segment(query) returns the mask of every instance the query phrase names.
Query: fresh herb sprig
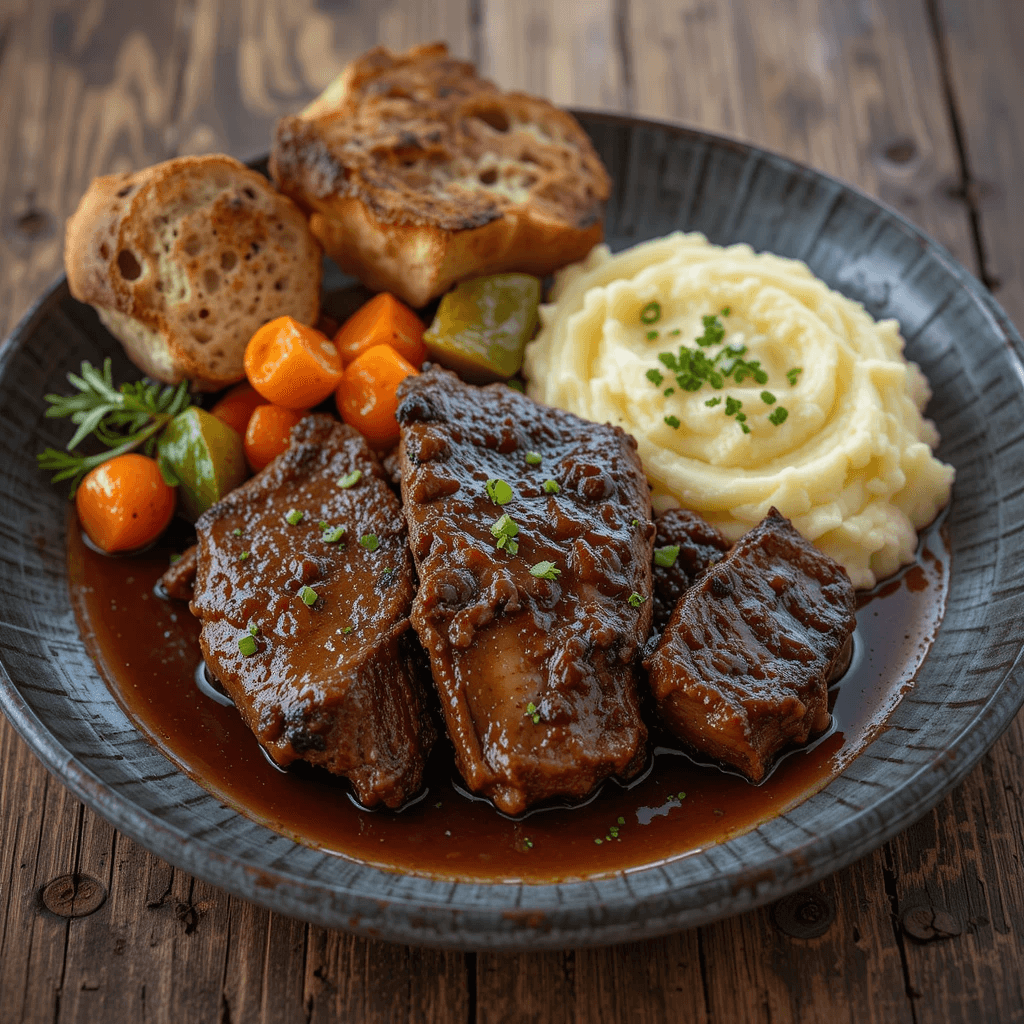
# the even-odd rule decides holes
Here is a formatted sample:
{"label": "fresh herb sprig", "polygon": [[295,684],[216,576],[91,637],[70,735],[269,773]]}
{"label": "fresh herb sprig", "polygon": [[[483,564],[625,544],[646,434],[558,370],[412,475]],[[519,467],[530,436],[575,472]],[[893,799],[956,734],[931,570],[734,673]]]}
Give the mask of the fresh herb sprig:
{"label": "fresh herb sprig", "polygon": [[[46,418],[70,418],[77,428],[64,451],[48,448],[36,456],[40,469],[53,473],[52,482],[71,480],[71,497],[84,476],[95,467],[119,455],[139,449],[152,456],[159,434],[171,420],[191,405],[187,380],[176,386],[165,386],[146,380],[114,386],[111,360],[106,358],[101,370],[83,360],[80,376],[70,372],[67,378],[78,393],[67,396],[48,393],[44,399],[50,405],[45,414]],[[92,455],[84,455],[74,450],[91,434],[108,450]]]}

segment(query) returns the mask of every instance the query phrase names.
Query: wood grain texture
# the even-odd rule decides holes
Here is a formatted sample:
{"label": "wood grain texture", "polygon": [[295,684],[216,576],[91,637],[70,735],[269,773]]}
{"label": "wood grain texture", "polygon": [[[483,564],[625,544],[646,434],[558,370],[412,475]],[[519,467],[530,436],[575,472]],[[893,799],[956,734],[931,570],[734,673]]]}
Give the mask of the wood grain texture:
{"label": "wood grain texture", "polygon": [[[1000,298],[1020,324],[1024,316],[1016,178],[1024,168],[1020,7],[1012,0],[794,0],[768,5],[755,0],[598,0],[558,6],[529,0],[326,4],[303,0],[183,0],[144,6],[90,0],[9,0],[0,6],[0,325],[6,330],[60,268],[61,224],[93,175],[150,163],[177,153],[224,149],[244,158],[264,150],[274,118],[317,92],[349,57],[379,40],[398,47],[427,38],[447,38],[457,54],[479,54],[483,71],[505,86],[535,90],[561,102],[670,117],[741,136],[828,170],[883,198],[941,240],[963,262],[1000,280]],[[167,867],[84,809],[42,770],[5,721],[0,725],[0,1021],[204,1020],[407,1020],[658,1021],[919,1021],[1021,1019],[1024,1009],[1019,972],[1024,904],[1020,869],[1023,730],[1020,719],[963,786],[909,833],[818,887],[837,917],[822,937],[798,940],[781,933],[769,909],[634,947],[519,956],[442,954],[370,942],[274,916]],[[93,916],[67,919],[43,909],[38,893],[51,878],[77,872],[102,881],[110,896]],[[900,915],[920,904],[948,911],[961,934],[920,943],[900,931]],[[953,131],[947,84],[958,112],[962,152]]]}

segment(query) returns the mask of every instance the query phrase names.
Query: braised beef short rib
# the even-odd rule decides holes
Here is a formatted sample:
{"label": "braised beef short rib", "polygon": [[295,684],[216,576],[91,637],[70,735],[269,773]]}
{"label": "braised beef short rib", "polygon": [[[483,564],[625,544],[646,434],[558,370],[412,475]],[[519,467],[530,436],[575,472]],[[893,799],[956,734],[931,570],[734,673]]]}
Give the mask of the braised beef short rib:
{"label": "braised beef short rib", "polygon": [[548,797],[583,797],[609,774],[634,774],[644,761],[646,732],[638,707],[636,655],[650,628],[652,527],[648,488],[632,438],[616,427],[598,425],[538,404],[502,383],[479,389],[462,383],[454,374],[436,368],[407,379],[399,388],[403,503],[420,583],[411,619],[426,649],[459,769],[471,790],[489,795],[500,809],[513,815]]}
{"label": "braised beef short rib", "polygon": [[207,511],[197,522],[198,552],[192,611],[202,622],[200,641],[205,660],[269,755],[280,766],[300,758],[350,779],[362,804],[397,806],[421,789],[425,760],[434,735],[413,663],[408,615],[414,591],[413,572],[401,510],[378,462],[359,433],[323,414],[306,417],[292,432],[291,447],[264,470]]}
{"label": "braised beef short rib", "polygon": [[739,540],[725,557],[712,566],[682,595],[653,653],[644,661],[660,716],[669,729],[693,747],[741,770],[754,782],[761,780],[775,755],[790,742],[801,743],[829,726],[827,685],[849,656],[849,643],[855,624],[855,592],[844,569],[805,540],[774,507],[761,523]]}

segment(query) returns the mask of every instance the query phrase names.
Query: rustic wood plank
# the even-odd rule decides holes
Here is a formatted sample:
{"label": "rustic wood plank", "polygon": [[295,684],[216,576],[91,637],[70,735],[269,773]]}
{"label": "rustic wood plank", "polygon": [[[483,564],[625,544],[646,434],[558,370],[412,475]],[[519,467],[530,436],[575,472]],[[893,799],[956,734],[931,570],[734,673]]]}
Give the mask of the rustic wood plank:
{"label": "rustic wood plank", "polygon": [[1024,324],[1024,249],[1020,244],[1024,215],[1019,195],[1019,182],[1024,156],[1024,9],[1020,3],[1006,3],[999,0],[929,0],[947,59],[948,80],[966,162],[965,196],[977,218],[985,273],[999,300],[1020,330]]}

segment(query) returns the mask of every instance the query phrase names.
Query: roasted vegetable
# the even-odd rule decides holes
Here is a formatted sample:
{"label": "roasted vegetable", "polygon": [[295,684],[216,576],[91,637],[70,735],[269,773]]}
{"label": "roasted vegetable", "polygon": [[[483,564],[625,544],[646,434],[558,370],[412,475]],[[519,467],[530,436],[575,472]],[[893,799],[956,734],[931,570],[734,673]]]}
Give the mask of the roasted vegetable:
{"label": "roasted vegetable", "polygon": [[161,435],[157,446],[160,468],[168,482],[177,483],[179,512],[192,523],[209,507],[231,490],[243,482],[248,474],[242,437],[224,422],[210,413],[192,406],[170,422]]}
{"label": "roasted vegetable", "polygon": [[456,372],[467,381],[477,383],[506,379],[515,375],[521,367],[524,349],[536,329],[541,289],[540,281],[531,275],[507,273],[465,281],[443,296],[433,322],[423,337],[431,358]]}

